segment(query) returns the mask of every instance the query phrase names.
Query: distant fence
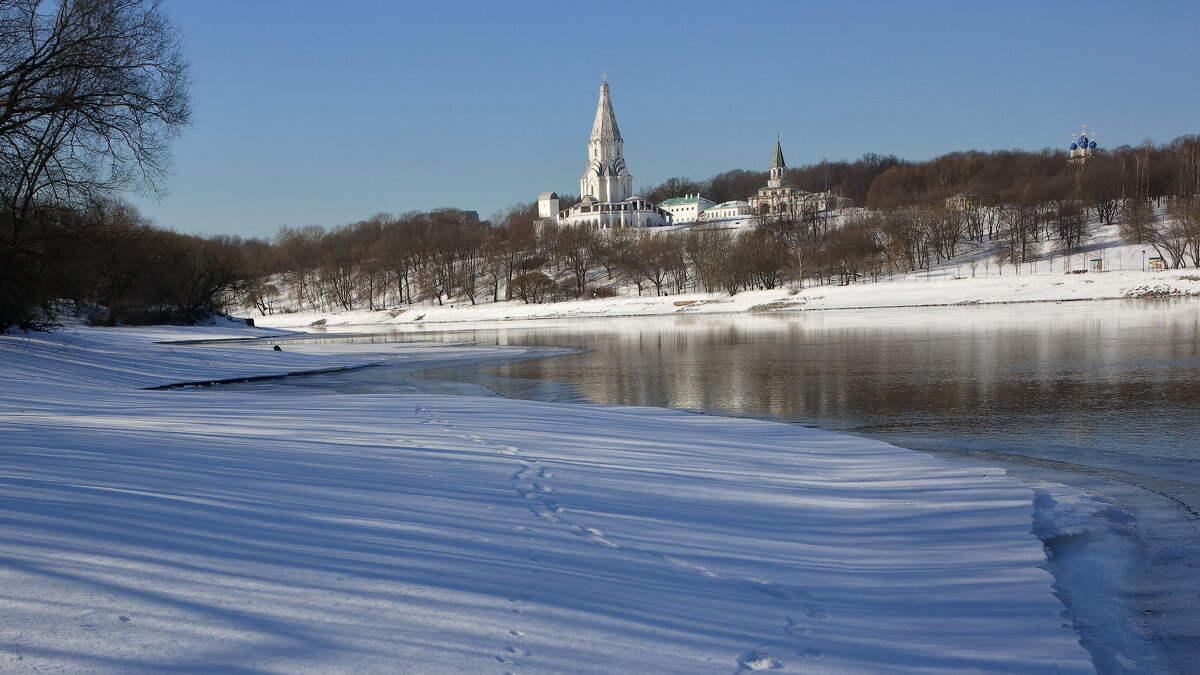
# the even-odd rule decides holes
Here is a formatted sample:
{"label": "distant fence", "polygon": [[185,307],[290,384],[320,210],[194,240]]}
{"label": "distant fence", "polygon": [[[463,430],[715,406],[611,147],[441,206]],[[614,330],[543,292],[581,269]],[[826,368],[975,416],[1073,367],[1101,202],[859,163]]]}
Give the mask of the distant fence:
{"label": "distant fence", "polygon": [[1086,273],[1100,273],[1116,271],[1163,271],[1169,268],[1162,257],[1145,255],[1140,252],[1120,252],[1116,253],[1104,252],[1099,255],[1095,252],[1076,253],[1070,256],[1058,255],[1023,262],[1018,265],[1010,264],[999,265],[992,259],[983,259],[973,262],[965,262],[891,275],[883,275],[879,280],[891,280],[930,281],[947,279],[1009,276],[1016,275]]}

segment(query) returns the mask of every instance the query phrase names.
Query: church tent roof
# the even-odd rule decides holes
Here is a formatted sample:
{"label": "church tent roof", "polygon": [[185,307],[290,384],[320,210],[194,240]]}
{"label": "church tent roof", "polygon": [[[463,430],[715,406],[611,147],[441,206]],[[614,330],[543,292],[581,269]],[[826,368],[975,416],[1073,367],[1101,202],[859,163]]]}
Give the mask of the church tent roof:
{"label": "church tent roof", "polygon": [[785,164],[780,142],[778,139],[772,164],[772,168],[786,168],[786,162]]}
{"label": "church tent roof", "polygon": [[591,135],[591,140],[610,141],[622,141],[612,105],[607,82],[603,82],[600,88],[600,95],[595,119]]}

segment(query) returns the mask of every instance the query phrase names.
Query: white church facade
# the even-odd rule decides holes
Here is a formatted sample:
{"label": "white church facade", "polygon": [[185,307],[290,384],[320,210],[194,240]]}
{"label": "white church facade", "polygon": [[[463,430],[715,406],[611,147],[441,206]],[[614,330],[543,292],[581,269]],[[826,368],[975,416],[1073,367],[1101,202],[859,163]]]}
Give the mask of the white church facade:
{"label": "white church facade", "polygon": [[629,172],[623,156],[623,141],[615,118],[606,77],[601,85],[597,110],[588,145],[588,159],[586,168],[580,180],[580,203],[561,210],[558,195],[552,192],[541,194],[538,199],[538,216],[542,221],[562,225],[590,227],[596,229],[607,229],[629,227],[653,227],[671,224],[671,215],[643,198],[633,194],[632,176]]}

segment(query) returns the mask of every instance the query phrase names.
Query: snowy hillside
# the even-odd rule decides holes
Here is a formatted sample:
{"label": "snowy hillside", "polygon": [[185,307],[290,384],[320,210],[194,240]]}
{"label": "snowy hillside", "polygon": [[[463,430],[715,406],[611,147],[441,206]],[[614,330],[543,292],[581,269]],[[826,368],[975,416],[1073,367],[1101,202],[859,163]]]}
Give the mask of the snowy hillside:
{"label": "snowy hillside", "polygon": [[1054,273],[955,278],[952,272],[915,276],[885,282],[807,287],[797,292],[787,289],[749,291],[730,296],[726,294],[688,294],[661,297],[641,296],[535,304],[513,301],[473,305],[415,306],[401,310],[280,313],[266,316],[255,314],[254,321],[261,326],[310,328],[319,327],[382,325],[416,327],[437,324],[563,318],[702,314],[932,306],[969,304],[1034,302],[1200,296],[1200,273],[1194,270],[1170,270],[1159,272],[1120,272],[1074,275]]}
{"label": "snowy hillside", "polygon": [[[0,551],[0,669],[7,672],[82,671],[578,673],[883,672],[1092,672],[1091,662],[1054,596],[1041,542],[1031,534],[1032,492],[999,469],[966,467],[882,443],[794,426],[649,409],[548,404],[492,398],[411,395],[253,394],[208,388],[149,392],[135,387],[353,365],[380,355],[309,356],[259,347],[186,347],[152,344],[150,339],[235,333],[231,330],[164,329],[155,331],[83,330],[68,335],[0,336]],[[462,358],[466,348],[399,345],[392,358]]]}
{"label": "snowy hillside", "polygon": [[[808,283],[766,290],[743,291],[731,296],[726,293],[690,293],[658,297],[650,289],[640,294],[634,286],[621,287],[616,297],[527,304],[519,300],[491,302],[482,297],[476,305],[457,300],[443,304],[422,303],[372,311],[332,309],[316,311],[283,305],[284,310],[268,314],[247,311],[259,326],[285,327],[394,325],[415,327],[431,324],[557,318],[790,311],[1037,302],[1200,296],[1200,272],[1190,268],[1149,271],[1149,261],[1157,254],[1152,246],[1123,244],[1116,225],[1095,225],[1092,237],[1072,256],[1055,255],[1055,241],[1039,242],[1040,258],[1027,264],[998,266],[991,256],[993,242],[964,244],[955,259],[921,270],[843,285]],[[1098,260],[1100,272],[1093,269]]]}

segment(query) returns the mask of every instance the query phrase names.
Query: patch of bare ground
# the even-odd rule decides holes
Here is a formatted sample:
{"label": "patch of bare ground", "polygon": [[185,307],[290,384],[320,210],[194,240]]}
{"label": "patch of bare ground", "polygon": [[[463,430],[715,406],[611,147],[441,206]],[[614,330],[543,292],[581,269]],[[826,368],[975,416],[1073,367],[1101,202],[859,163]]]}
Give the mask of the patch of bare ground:
{"label": "patch of bare ground", "polygon": [[[1171,297],[1200,296],[1200,289],[1183,289],[1166,284],[1146,285],[1126,288],[1122,290],[1123,298],[1158,298]],[[1200,277],[1182,277],[1180,279],[1200,281]]]}
{"label": "patch of bare ground", "polygon": [[768,303],[752,306],[749,311],[754,312],[760,312],[784,310],[801,307],[807,303],[808,299],[792,300],[783,299]]}

